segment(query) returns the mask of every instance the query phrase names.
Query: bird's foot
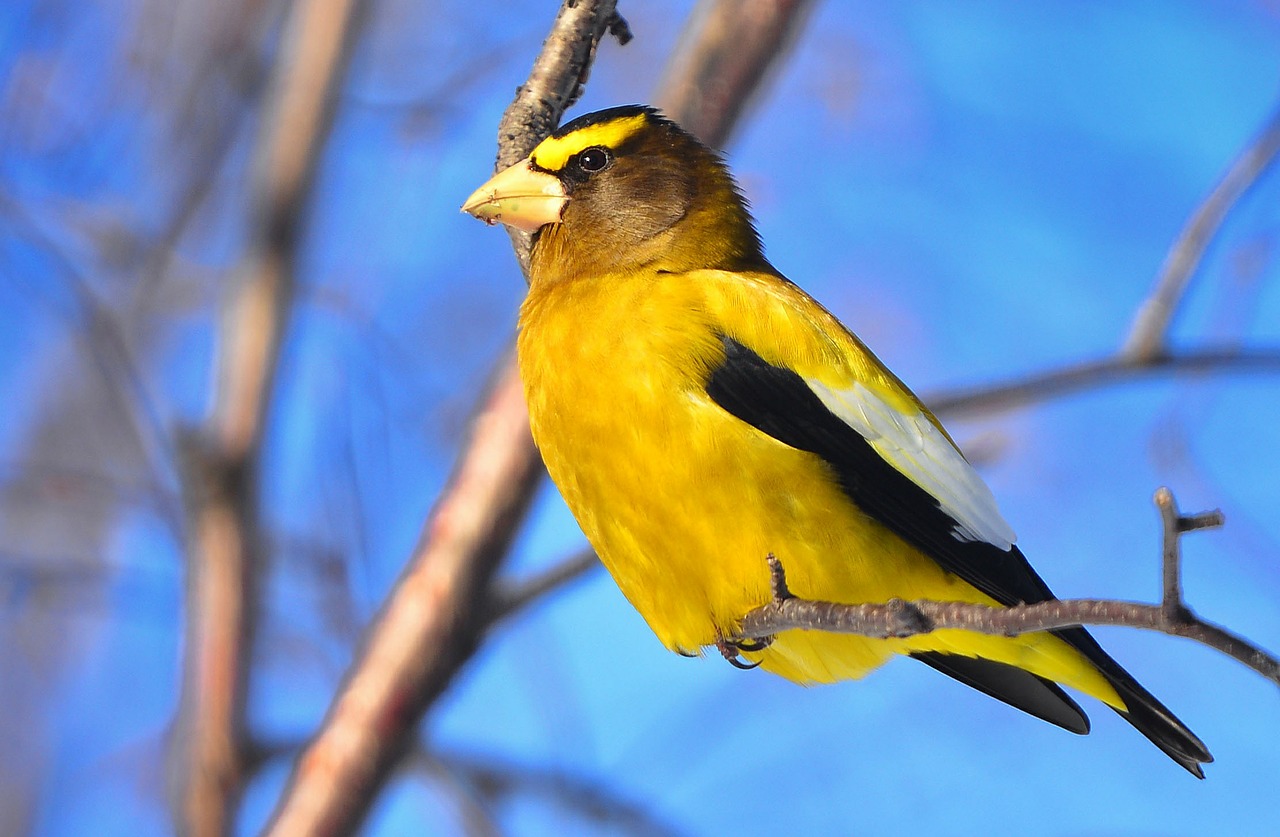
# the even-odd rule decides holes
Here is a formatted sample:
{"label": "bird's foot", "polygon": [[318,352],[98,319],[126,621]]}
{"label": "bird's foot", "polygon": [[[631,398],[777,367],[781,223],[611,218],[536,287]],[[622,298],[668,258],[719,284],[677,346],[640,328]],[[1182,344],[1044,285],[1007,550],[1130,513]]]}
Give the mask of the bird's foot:
{"label": "bird's foot", "polygon": [[743,670],[754,669],[760,665],[760,661],[748,662],[741,658],[741,653],[752,653],[762,651],[770,646],[773,641],[773,637],[767,637],[738,640],[719,639],[715,644],[724,659],[736,668]]}

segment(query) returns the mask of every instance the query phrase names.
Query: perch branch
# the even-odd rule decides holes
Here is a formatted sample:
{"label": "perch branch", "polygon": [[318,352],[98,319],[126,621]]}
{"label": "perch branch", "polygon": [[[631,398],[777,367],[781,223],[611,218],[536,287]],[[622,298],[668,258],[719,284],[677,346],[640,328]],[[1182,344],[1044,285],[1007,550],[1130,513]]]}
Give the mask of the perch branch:
{"label": "perch branch", "polygon": [[1111,600],[1082,599],[1058,600],[1000,608],[959,602],[893,600],[883,603],[853,605],[796,598],[787,588],[782,561],[769,555],[773,600],[747,614],[732,642],[758,640],[788,629],[818,630],[861,635],[876,638],[903,638],[945,629],[957,629],[1006,636],[1085,625],[1134,627],[1192,639],[1234,658],[1280,686],[1280,661],[1250,642],[1194,615],[1181,599],[1179,574],[1180,536],[1189,531],[1220,526],[1224,520],[1218,511],[1188,516],[1180,515],[1171,492],[1162,487],[1154,497],[1163,522],[1163,601],[1157,605]]}
{"label": "perch branch", "polygon": [[[1079,363],[1033,374],[1025,378],[997,384],[945,392],[923,399],[937,415],[952,416],[1009,409],[1074,393],[1116,384],[1146,375],[1217,372],[1251,374],[1280,374],[1280,349],[1214,349],[1210,348],[1157,356],[1149,359],[1118,357]],[[601,565],[592,551],[587,550],[568,557],[518,586],[512,586],[495,594],[489,618],[496,623]]]}

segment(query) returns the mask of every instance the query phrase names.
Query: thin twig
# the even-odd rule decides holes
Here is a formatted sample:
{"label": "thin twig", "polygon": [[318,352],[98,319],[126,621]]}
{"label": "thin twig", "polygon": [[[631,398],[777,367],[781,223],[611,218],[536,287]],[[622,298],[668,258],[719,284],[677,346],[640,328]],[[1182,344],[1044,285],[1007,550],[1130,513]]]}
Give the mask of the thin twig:
{"label": "thin twig", "polygon": [[293,265],[299,225],[310,191],[314,168],[330,122],[333,85],[342,73],[358,0],[301,0],[291,8],[265,108],[264,128],[255,151],[249,246],[224,309],[218,356],[218,384],[210,420],[200,431],[182,433],[183,488],[188,520],[189,555],[186,648],[176,743],[180,784],[176,805],[179,833],[217,837],[231,833],[244,771],[243,715],[260,543],[256,492],[258,456],[280,345],[292,296]]}
{"label": "thin twig", "polygon": [[1011,409],[1050,398],[1119,383],[1139,377],[1163,374],[1225,372],[1245,374],[1274,374],[1280,371],[1280,347],[1205,347],[1145,358],[1117,356],[1071,364],[1054,369],[1032,373],[1021,379],[936,393],[923,399],[936,414],[952,416]]}
{"label": "thin twig", "polygon": [[[273,835],[337,835],[353,832],[412,738],[416,723],[473,652],[486,626],[481,613],[493,574],[527,508],[543,469],[529,433],[522,387],[512,356],[500,364],[478,409],[469,438],[448,485],[425,525],[418,546],[369,633],[318,733],[299,758],[267,831]],[[616,14],[613,0],[566,0],[526,83],[505,116],[499,161],[522,157],[553,128],[585,71],[586,62]]]}
{"label": "thin twig", "polygon": [[509,585],[493,593],[486,618],[492,623],[499,622],[553,591],[563,587],[602,565],[594,550],[588,548],[560,561],[541,573],[521,583]]}
{"label": "thin twig", "polygon": [[1169,489],[1162,487],[1154,494],[1154,501],[1161,515],[1163,537],[1162,572],[1162,617],[1170,623],[1185,621],[1190,616],[1183,600],[1181,581],[1181,559],[1179,517],[1176,501]]}
{"label": "thin twig", "polygon": [[532,795],[575,814],[594,832],[660,837],[679,833],[660,820],[650,806],[626,799],[607,783],[594,782],[561,769],[524,766],[495,759],[455,753],[428,753],[419,751],[414,758],[423,768],[436,773],[443,773],[464,784],[485,804],[493,807],[513,797]]}
{"label": "thin twig", "polygon": [[1249,641],[1194,615],[1180,600],[1180,583],[1169,584],[1170,563],[1177,564],[1178,540],[1185,532],[1222,525],[1221,513],[1212,512],[1186,517],[1179,514],[1171,492],[1162,487],[1155,498],[1163,520],[1162,559],[1165,598],[1159,606],[1116,600],[1081,599],[1053,600],[1036,604],[996,607],[958,602],[895,599],[884,603],[846,604],[796,598],[787,590],[782,561],[768,555],[773,593],[772,601],[747,613],[731,643],[770,637],[785,629],[817,630],[860,635],[875,638],[903,638],[945,629],[957,629],[998,636],[1016,636],[1024,633],[1087,625],[1132,627],[1193,639],[1232,657],[1280,686],[1280,661]]}
{"label": "thin twig", "polygon": [[1150,360],[1166,352],[1167,334],[1178,307],[1204,254],[1232,207],[1243,197],[1275,160],[1280,150],[1280,109],[1276,109],[1260,133],[1238,156],[1223,177],[1192,215],[1167,255],[1152,291],[1139,308],[1120,352],[1121,357]]}

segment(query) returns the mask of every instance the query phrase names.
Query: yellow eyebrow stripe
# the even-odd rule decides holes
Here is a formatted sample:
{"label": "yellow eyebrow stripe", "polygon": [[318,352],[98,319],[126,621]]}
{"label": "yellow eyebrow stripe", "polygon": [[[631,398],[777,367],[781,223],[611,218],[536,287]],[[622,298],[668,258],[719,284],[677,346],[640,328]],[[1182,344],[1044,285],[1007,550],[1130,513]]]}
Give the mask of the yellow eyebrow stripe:
{"label": "yellow eyebrow stripe", "polygon": [[593,146],[616,148],[643,126],[648,118],[646,114],[640,113],[581,128],[561,137],[549,137],[536,147],[530,157],[534,164],[549,171],[560,171],[573,155],[586,148]]}

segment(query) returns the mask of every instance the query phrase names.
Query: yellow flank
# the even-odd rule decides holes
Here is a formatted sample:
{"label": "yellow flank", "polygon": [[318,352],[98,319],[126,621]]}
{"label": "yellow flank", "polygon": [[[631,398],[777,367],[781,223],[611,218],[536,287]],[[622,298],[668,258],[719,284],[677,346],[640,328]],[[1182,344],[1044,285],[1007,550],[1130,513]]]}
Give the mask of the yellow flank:
{"label": "yellow flank", "polygon": [[[533,431],[552,478],[621,589],[666,646],[691,653],[733,634],[742,616],[770,599],[767,553],[780,558],[797,596],[853,603],[917,598],[999,604],[855,508],[820,457],[782,444],[718,407],[705,392],[706,374],[723,359],[722,334],[754,348],[765,360],[837,388],[859,382],[902,410],[921,409],[918,400],[851,334],[802,290],[768,273],[708,270],[673,273],[630,269],[610,274],[535,281],[521,311],[519,351]],[[1017,666],[1123,709],[1125,703],[1084,655],[1050,633],[1009,638],[946,630],[896,641],[817,632],[787,631],[762,652],[745,655],[778,674],[803,684],[859,677],[897,653],[933,651],[980,657]],[[611,142],[635,127],[626,119],[574,133],[572,147]],[[536,153],[565,153],[569,143],[548,141]],[[586,136],[599,127],[600,140]]]}
{"label": "yellow flank", "polygon": [[616,148],[645,126],[648,120],[644,113],[629,117],[614,119],[577,130],[563,137],[551,137],[543,141],[531,156],[536,166],[547,170],[558,171],[564,168],[571,156],[588,147],[597,146]]}

